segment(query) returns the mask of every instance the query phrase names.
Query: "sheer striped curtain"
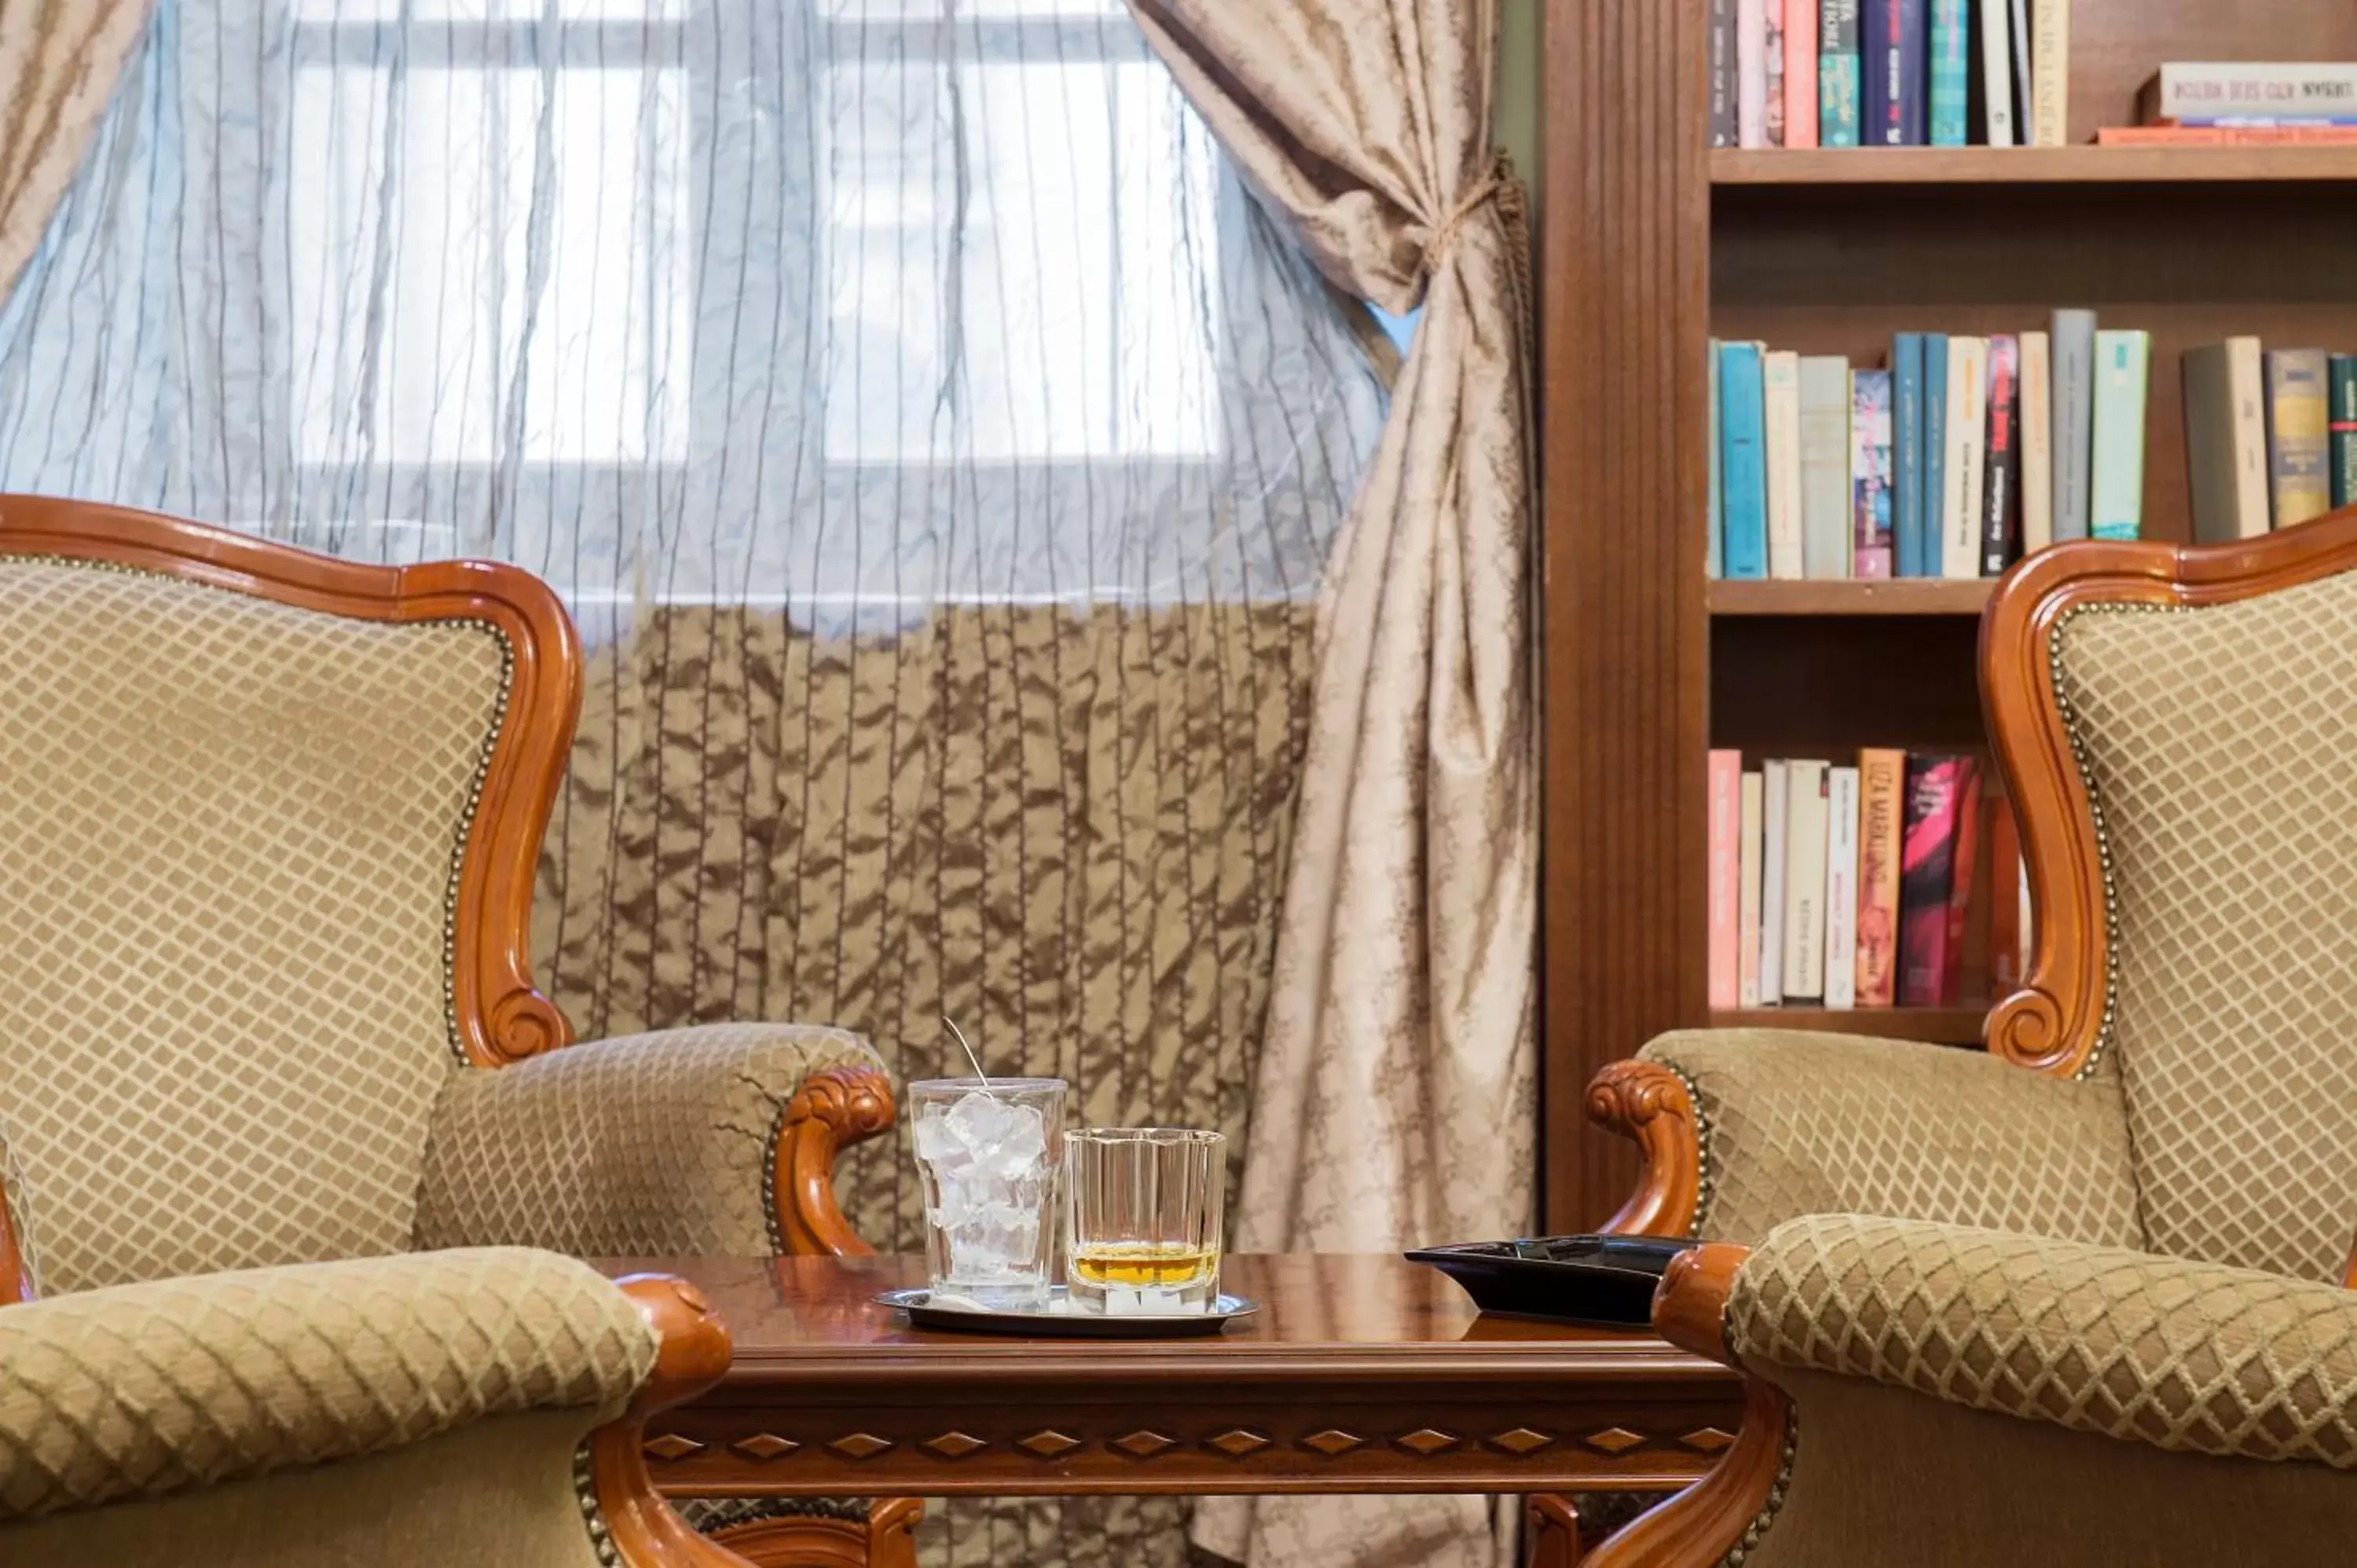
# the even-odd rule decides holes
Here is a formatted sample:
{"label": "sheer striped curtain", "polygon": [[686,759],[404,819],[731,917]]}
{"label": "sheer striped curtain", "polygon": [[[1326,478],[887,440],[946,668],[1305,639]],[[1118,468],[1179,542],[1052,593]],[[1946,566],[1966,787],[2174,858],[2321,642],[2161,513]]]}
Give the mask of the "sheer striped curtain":
{"label": "sheer striped curtain", "polygon": [[[820,1019],[865,1030],[909,1078],[952,1067],[939,1015],[954,1015],[998,1069],[1068,1076],[1091,1118],[1244,1128],[1308,711],[1314,605],[1333,539],[1386,408],[1343,310],[1245,192],[1117,0],[163,0],[76,182],[0,314],[0,487],[148,505],[363,559],[503,556],[556,583],[581,622],[591,659],[583,726],[543,872],[534,937],[544,980],[590,1035],[735,1016]],[[928,1547],[937,1563],[1179,1564],[1178,1505],[1142,1502],[959,1506]],[[854,1215],[881,1246],[910,1243],[916,1200],[901,1150],[875,1149],[850,1172]]]}

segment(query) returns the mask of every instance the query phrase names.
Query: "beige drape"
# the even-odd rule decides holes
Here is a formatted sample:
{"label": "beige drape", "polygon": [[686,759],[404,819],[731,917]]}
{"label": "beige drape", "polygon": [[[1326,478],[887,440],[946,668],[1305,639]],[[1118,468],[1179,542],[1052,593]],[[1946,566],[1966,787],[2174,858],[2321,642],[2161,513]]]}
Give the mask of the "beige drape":
{"label": "beige drape", "polygon": [[0,300],[5,300],[25,263],[37,247],[112,98],[117,80],[146,22],[150,0],[0,0]]}
{"label": "beige drape", "polygon": [[[1150,39],[1236,163],[1337,285],[1396,315],[1424,306],[1383,435],[1330,564],[1320,611],[1311,724],[1236,1234],[1244,1250],[1371,1250],[1516,1232],[1532,1214],[1534,1144],[1534,951],[1537,847],[1532,659],[1529,288],[1520,191],[1489,150],[1497,19],[1491,0],[1131,0]],[[1205,1508],[1197,1539],[1221,1554],[1287,1568],[1490,1563],[1497,1551],[1478,1500],[1270,1500]]]}

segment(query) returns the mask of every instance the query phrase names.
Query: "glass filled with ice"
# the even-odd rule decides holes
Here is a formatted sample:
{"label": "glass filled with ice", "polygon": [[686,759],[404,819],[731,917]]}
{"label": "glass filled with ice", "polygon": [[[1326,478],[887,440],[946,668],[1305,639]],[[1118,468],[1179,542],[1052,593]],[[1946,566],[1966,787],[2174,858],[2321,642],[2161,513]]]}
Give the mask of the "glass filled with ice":
{"label": "glass filled with ice", "polygon": [[1060,1079],[968,1079],[912,1082],[907,1089],[915,1155],[923,1184],[931,1286],[937,1297],[959,1298],[990,1310],[1039,1311],[1047,1307],[1055,1248],[1067,1085]]}

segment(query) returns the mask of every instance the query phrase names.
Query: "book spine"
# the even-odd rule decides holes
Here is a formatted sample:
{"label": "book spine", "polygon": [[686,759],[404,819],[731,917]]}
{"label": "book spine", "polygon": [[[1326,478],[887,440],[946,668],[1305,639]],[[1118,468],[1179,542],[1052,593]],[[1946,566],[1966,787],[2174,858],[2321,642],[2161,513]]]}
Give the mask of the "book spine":
{"label": "book spine", "polygon": [[1785,33],[1787,0],[1761,0],[1765,34],[1764,45],[1765,92],[1765,137],[1768,147],[1785,146],[1788,99],[1784,78],[1787,61]]}
{"label": "book spine", "polygon": [[1852,374],[1850,494],[1854,533],[1851,575],[1860,579],[1888,579],[1893,573],[1892,524],[1893,420],[1891,403],[1891,373],[1887,371],[1859,371]]}
{"label": "book spine", "polygon": [[1724,575],[1723,543],[1725,528],[1723,435],[1721,424],[1721,364],[1724,344],[1715,338],[1708,340],[1706,359],[1707,467],[1705,576],[1715,580]]}
{"label": "book spine", "polygon": [[2331,504],[2336,508],[2357,503],[2357,354],[2333,354],[2329,359],[2329,410],[2328,429],[2331,482]]}
{"label": "book spine", "polygon": [[2065,309],[2053,312],[2051,322],[2053,366],[2053,532],[2057,542],[2088,537],[2091,496],[2094,377],[2093,357],[2096,319],[2092,311]]}
{"label": "book spine", "polygon": [[1717,149],[1738,145],[1735,47],[1735,0],[1709,0],[1707,45],[1709,59],[1710,145]]}
{"label": "book spine", "polygon": [[1922,527],[1924,487],[1923,408],[1924,388],[1924,341],[1921,333],[1901,333],[1895,337],[1892,350],[1892,415],[1895,499],[1893,538],[1893,575],[1903,577],[1923,576]]}
{"label": "book spine", "polygon": [[1756,580],[1768,576],[1767,492],[1762,353],[1758,343],[1730,342],[1722,345],[1720,383],[1724,524],[1721,567],[1727,579]]}
{"label": "book spine", "polygon": [[1768,491],[1768,574],[1772,578],[1799,579],[1806,576],[1800,432],[1799,354],[1779,349],[1762,356]]}
{"label": "book spine", "polygon": [[2138,330],[2099,330],[2095,336],[2096,382],[2090,507],[2090,535],[2095,539],[2134,540],[2141,531],[2150,334]]}
{"label": "book spine", "polygon": [[2019,534],[2018,489],[2020,479],[2018,428],[2018,339],[2011,335],[1997,335],[1989,339],[1986,434],[1986,486],[1980,517],[1980,575],[2000,576],[2015,557]]}
{"label": "book spine", "polygon": [[1859,772],[1854,767],[1834,767],[1827,771],[1825,844],[1824,926],[1825,934],[1823,964],[1823,1000],[1827,1008],[1846,1009],[1855,1005],[1857,905]]}
{"label": "book spine", "polygon": [[2100,146],[2357,146],[2357,125],[2281,126],[2270,128],[2169,126],[2102,127],[2095,140]]}
{"label": "book spine", "polygon": [[1739,751],[1713,749],[1708,756],[1708,1003],[1716,1010],[1739,1007],[1739,992],[1740,800],[1742,773]]}
{"label": "book spine", "polygon": [[1858,1007],[1888,1007],[1896,1004],[1900,908],[1901,832],[1904,820],[1906,757],[1898,750],[1870,749],[1859,753],[1858,865],[1855,998]]}
{"label": "book spine", "polygon": [[2330,510],[2327,396],[2328,357],[2321,349],[2269,350],[2266,355],[2271,490],[2274,527],[2284,529]]}
{"label": "book spine", "polygon": [[1763,863],[1763,777],[1759,771],[1747,771],[1740,776],[1738,799],[1738,1006],[1749,1009],[1760,1005],[1760,972]]}
{"label": "book spine", "polygon": [[2239,113],[2314,116],[2357,115],[2357,62],[2267,63],[2189,62],[2164,64],[2138,99],[2141,121],[2210,117]]}
{"label": "book spine", "polygon": [[2199,116],[2146,122],[2150,128],[2258,129],[2265,130],[2350,127],[2357,125],[2357,116],[2326,115],[2304,116],[2255,114],[2232,114],[2216,116]]}
{"label": "book spine", "polygon": [[2009,147],[2015,145],[2011,84],[2008,0],[1979,0],[1981,54],[1980,64],[1984,110],[1985,145],[1993,147]]}
{"label": "book spine", "polygon": [[1811,579],[1837,580],[1851,575],[1854,529],[1850,474],[1852,446],[1850,371],[1846,358],[1807,355],[1800,360],[1798,371],[1802,483],[1803,575]]}
{"label": "book spine", "polygon": [[2028,0],[2012,0],[2008,33],[2011,70],[2009,80],[2017,145],[2026,146],[2034,145],[2032,66],[2030,57],[2031,36]]}
{"label": "book spine", "polygon": [[2189,350],[2181,358],[2182,394],[2193,531],[2196,542],[2212,543],[2258,537],[2270,527],[2264,387],[2258,338],[2242,337]]}
{"label": "book spine", "polygon": [[2021,334],[2020,430],[2021,473],[2018,489],[2021,521],[2021,552],[2025,556],[2045,548],[2052,542],[2052,483],[2050,339],[2045,331]]}
{"label": "book spine", "polygon": [[1989,872],[1988,904],[1990,911],[1989,964],[1993,993],[2000,998],[2021,987],[2027,972],[2026,892],[2018,822],[2007,800],[1999,796],[1989,801]]}
{"label": "book spine", "polygon": [[1782,998],[1786,1001],[1821,1001],[1824,993],[1824,892],[1826,877],[1828,764],[1821,761],[1797,760],[1787,763],[1788,817],[1785,849]]}
{"label": "book spine", "polygon": [[1932,146],[1961,146],[1966,145],[1969,72],[1968,40],[1971,0],[1930,0],[1929,138]]}
{"label": "book spine", "polygon": [[1953,986],[1956,957],[1950,950],[1947,908],[1953,883],[1958,820],[1960,757],[1911,756],[1907,758],[1900,881],[1900,1004],[1906,1006],[1938,1006]]}
{"label": "book spine", "polygon": [[2264,354],[2261,340],[2254,336],[2230,340],[2230,391],[2234,428],[2235,497],[2240,537],[2258,538],[2271,530],[2273,515]]}
{"label": "book spine", "polygon": [[1974,897],[1983,811],[1980,768],[1976,758],[1955,758],[1958,768],[1958,798],[1955,811],[1956,836],[1952,858],[1953,873],[1945,914],[1947,925],[1945,950],[1948,960],[1935,1005],[1951,1006],[1956,1003],[1969,913]]}
{"label": "book spine", "polygon": [[1785,95],[1784,145],[1793,148],[1814,148],[1819,141],[1819,76],[1818,44],[1820,30],[1819,0],[1783,0],[1785,59],[1783,78]]}
{"label": "book spine", "polygon": [[1980,541],[1986,485],[1987,371],[1987,339],[1959,336],[1950,338],[1949,473],[1943,551],[1943,575],[1953,578],[1978,578],[1981,574]]}
{"label": "book spine", "polygon": [[2032,0],[2032,145],[2059,148],[2068,143],[2071,16],[2072,0]]}
{"label": "book spine", "polygon": [[1900,102],[1903,140],[1901,145],[1919,146],[1928,145],[1928,95],[1926,71],[1928,63],[1927,0],[1901,0],[1900,17]]}
{"label": "book spine", "polygon": [[1781,1005],[1783,966],[1787,832],[1789,809],[1788,771],[1785,761],[1772,758],[1762,762],[1762,836],[1759,964],[1760,1005]]}
{"label": "book spine", "polygon": [[1765,110],[1767,93],[1765,0],[1736,0],[1736,70],[1738,146],[1754,149],[1766,147]]}
{"label": "book spine", "polygon": [[1862,72],[1859,0],[1820,0],[1819,133],[1822,145],[1827,147],[1853,147],[1860,145]]}
{"label": "book spine", "polygon": [[1923,471],[1920,558],[1921,575],[1934,578],[1944,576],[1944,530],[1947,466],[1948,392],[1950,374],[1950,339],[1943,334],[1924,335],[1923,406],[1921,445]]}
{"label": "book spine", "polygon": [[1903,144],[1904,122],[1900,104],[1904,62],[1901,51],[1901,13],[1905,0],[1862,0],[1861,48],[1863,77],[1861,91],[1861,143],[1867,145],[1889,145]]}

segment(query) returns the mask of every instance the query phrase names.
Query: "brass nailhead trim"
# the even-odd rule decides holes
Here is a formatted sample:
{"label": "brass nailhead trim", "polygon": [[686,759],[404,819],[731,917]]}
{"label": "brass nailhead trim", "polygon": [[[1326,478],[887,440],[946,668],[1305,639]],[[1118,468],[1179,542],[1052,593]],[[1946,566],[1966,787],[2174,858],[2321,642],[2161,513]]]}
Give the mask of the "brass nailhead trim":
{"label": "brass nailhead trim", "polygon": [[1787,1404],[1785,1436],[1777,1474],[1765,1504],[1744,1530],[1741,1539],[1721,1560],[1720,1568],[1739,1568],[1763,1538],[1784,1503],[1797,1454],[1799,1419],[1797,1404]]}
{"label": "brass nailhead trim", "polygon": [[586,1441],[577,1446],[574,1455],[573,1477],[576,1500],[593,1552],[601,1568],[623,1568],[621,1556],[604,1519],[596,1494],[590,1444]]}

